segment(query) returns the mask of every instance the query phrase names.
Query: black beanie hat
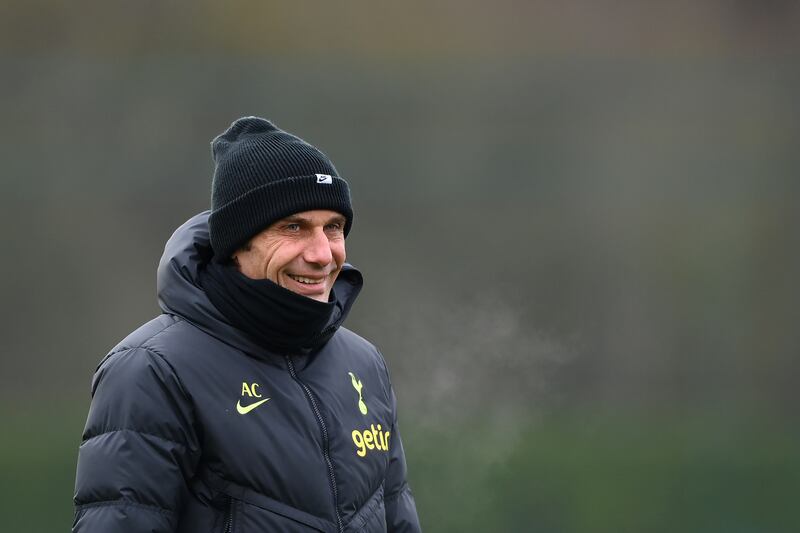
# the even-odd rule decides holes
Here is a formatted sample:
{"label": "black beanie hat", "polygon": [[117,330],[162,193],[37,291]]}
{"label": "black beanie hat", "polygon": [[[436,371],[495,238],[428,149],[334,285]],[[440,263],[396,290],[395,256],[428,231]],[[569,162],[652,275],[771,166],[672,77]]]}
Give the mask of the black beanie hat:
{"label": "black beanie hat", "polygon": [[229,128],[212,141],[212,153],[215,169],[212,185],[211,210],[209,221],[210,238],[215,257],[219,261],[227,261],[234,252],[271,223],[298,212],[317,209],[330,209],[347,217],[343,235],[348,235],[353,218],[349,189],[345,180],[340,178],[332,162],[319,150],[301,139],[278,128],[267,120],[256,117],[244,117],[233,122]]}

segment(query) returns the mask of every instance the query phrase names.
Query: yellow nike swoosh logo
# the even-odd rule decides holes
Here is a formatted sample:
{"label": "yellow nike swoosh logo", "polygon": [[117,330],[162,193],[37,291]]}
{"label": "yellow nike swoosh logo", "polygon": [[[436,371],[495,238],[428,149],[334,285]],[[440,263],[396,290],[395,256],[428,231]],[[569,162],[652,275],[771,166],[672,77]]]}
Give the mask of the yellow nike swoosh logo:
{"label": "yellow nike swoosh logo", "polygon": [[241,404],[239,399],[236,406],[237,412],[241,415],[247,414],[254,409],[264,403],[270,400],[272,398],[267,398],[254,403],[243,407]]}

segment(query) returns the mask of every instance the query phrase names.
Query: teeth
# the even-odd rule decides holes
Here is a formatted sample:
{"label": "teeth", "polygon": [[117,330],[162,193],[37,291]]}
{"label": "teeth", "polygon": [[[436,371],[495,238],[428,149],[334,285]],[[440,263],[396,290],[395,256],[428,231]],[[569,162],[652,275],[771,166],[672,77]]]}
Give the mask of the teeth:
{"label": "teeth", "polygon": [[321,280],[319,279],[314,279],[300,276],[290,275],[291,278],[301,283],[306,284],[316,284],[321,282]]}

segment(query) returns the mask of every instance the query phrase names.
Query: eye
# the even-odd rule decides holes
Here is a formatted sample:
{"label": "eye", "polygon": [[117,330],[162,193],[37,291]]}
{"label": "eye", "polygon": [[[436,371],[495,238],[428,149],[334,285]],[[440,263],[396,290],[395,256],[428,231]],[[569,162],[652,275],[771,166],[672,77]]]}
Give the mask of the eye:
{"label": "eye", "polygon": [[335,222],[334,223],[330,223],[325,226],[325,229],[327,232],[338,233],[343,231],[343,226],[341,223]]}
{"label": "eye", "polygon": [[300,230],[300,224],[296,223],[289,223],[285,225],[285,229],[292,232],[295,232]]}

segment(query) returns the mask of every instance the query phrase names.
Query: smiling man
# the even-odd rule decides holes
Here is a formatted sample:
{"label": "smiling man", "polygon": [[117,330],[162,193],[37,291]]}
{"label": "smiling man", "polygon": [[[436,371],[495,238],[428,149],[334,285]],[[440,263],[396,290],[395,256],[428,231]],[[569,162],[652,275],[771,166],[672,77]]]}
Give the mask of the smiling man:
{"label": "smiling man", "polygon": [[347,219],[342,215],[330,210],[316,210],[301,213],[287,217],[275,223],[251,239],[247,245],[233,254],[233,259],[242,274],[253,279],[267,279],[294,292],[322,302],[327,302],[332,288],[345,260],[345,247],[343,231]]}
{"label": "smiling man", "polygon": [[398,431],[395,399],[383,357],[372,344],[341,326],[363,285],[361,274],[346,262],[345,241],[354,220],[348,185],[321,151],[263,119],[249,116],[236,121],[211,143],[215,166],[211,211],[199,214],[180,227],[168,241],[158,269],[158,295],[162,314],[130,334],[100,362],[92,383],[92,402],[78,458],[73,532],[347,532],[420,531],[414,500],[406,480],[406,462]]}

